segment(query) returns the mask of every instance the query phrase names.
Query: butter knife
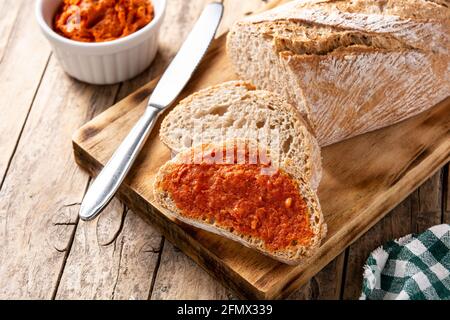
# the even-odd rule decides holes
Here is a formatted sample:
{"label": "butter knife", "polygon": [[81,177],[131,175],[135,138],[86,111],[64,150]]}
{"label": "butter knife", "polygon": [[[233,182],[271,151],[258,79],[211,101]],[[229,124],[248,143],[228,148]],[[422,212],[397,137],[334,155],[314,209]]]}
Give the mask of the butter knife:
{"label": "butter knife", "polygon": [[121,144],[87,191],[81,205],[79,215],[82,220],[91,220],[97,216],[111,200],[126,176],[156,123],[158,118],[174,101],[188,82],[208,48],[215,35],[223,13],[223,4],[216,2],[212,2],[206,6],[198,20],[179,51],[159,81],[149,99],[147,108],[142,116]]}

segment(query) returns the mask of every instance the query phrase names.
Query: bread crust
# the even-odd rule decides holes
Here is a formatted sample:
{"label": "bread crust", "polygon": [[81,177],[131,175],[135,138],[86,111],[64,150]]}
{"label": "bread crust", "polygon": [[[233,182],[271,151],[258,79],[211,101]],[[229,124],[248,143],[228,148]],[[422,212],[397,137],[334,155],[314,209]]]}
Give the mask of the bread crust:
{"label": "bread crust", "polygon": [[256,141],[236,139],[219,144],[215,143],[199,145],[180,153],[174,158],[161,167],[156,175],[153,188],[156,201],[160,206],[168,210],[173,217],[185,223],[196,227],[225,237],[232,240],[240,243],[247,247],[254,249],[274,259],[287,264],[294,265],[299,263],[314,253],[320,245],[321,241],[326,236],[327,228],[321,210],[319,201],[316,194],[302,176],[297,176],[297,170],[294,169],[290,160],[286,159],[279,167],[298,183],[299,191],[307,205],[311,230],[313,231],[313,236],[309,245],[307,246],[296,245],[282,250],[274,251],[267,250],[262,240],[249,237],[240,234],[234,230],[229,230],[223,227],[204,221],[183,217],[168,193],[161,188],[160,183],[171,170],[173,165],[184,162],[187,158],[191,159],[192,155],[204,154],[213,148],[222,148],[234,143],[245,143],[246,146],[261,148],[266,148],[259,145]]}
{"label": "bread crust", "polygon": [[435,105],[450,95],[450,9],[437,1],[409,0],[400,2],[391,0],[381,1],[368,0],[362,1],[307,1],[292,2],[268,12],[249,18],[234,25],[228,34],[227,45],[228,53],[241,78],[251,80],[257,87],[279,93],[295,106],[310,123],[321,146],[327,145],[393,124],[413,116]]}
{"label": "bread crust", "polygon": [[[242,131],[233,127],[240,122],[241,130],[259,130],[256,122],[260,121],[270,133],[269,125],[280,131],[279,147],[281,160],[288,157],[296,163],[296,168],[311,185],[314,190],[318,188],[322,175],[322,162],[320,148],[307,122],[303,119],[298,110],[278,95],[264,90],[256,90],[251,83],[243,81],[230,81],[221,84],[206,88],[189,96],[180,102],[170,113],[165,116],[160,129],[160,139],[173,151],[180,152],[195,144],[194,135],[200,135],[194,128],[196,122],[201,124],[203,130],[201,143],[220,142],[223,136],[228,136],[223,140],[241,137]],[[285,143],[290,143],[287,150],[282,149]],[[214,129],[221,132],[219,136],[213,134]],[[180,127],[183,133],[176,133]],[[219,137],[219,141],[214,140]]]}

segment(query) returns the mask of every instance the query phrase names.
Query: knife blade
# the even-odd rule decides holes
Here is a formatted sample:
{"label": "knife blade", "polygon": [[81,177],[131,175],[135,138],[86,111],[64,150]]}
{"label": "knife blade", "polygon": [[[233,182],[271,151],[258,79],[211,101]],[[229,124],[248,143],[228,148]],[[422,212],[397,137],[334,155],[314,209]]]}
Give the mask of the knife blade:
{"label": "knife blade", "polygon": [[188,82],[207,50],[215,35],[223,14],[223,4],[216,2],[212,2],[206,6],[181,48],[166,70],[153,91],[148,101],[148,105],[143,115],[136,124],[114,153],[111,158],[89,188],[82,202],[79,213],[81,219],[86,221],[94,219],[105,207],[111,200],[125,178],[153,128],[158,118],[174,101]]}

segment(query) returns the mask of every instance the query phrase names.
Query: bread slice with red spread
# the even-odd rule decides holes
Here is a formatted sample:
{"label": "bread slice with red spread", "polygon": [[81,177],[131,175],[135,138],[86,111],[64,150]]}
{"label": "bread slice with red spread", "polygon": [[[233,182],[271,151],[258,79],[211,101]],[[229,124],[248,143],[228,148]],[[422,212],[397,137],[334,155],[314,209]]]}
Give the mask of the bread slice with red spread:
{"label": "bread slice with red spread", "polygon": [[319,246],[326,233],[326,228],[317,195],[306,181],[304,175],[298,173],[289,157],[279,162],[272,161],[271,150],[253,140],[244,140],[236,139],[220,143],[201,144],[184,151],[161,167],[155,179],[154,185],[155,199],[160,206],[166,209],[177,219],[190,225],[218,234],[247,246],[286,264],[298,264],[305,258],[312,255]]}
{"label": "bread slice with red spread", "polygon": [[184,99],[169,113],[165,117],[160,128],[160,138],[169,148],[176,152],[180,152],[195,145],[212,142],[218,143],[229,139],[246,138],[262,142],[271,147],[272,151],[276,151],[281,159],[289,158],[295,163],[296,169],[302,172],[313,188],[317,189],[322,176],[321,155],[319,146],[315,138],[310,132],[307,125],[296,109],[275,93],[262,90],[256,90],[254,86],[247,82],[239,81],[230,81],[204,89]]}

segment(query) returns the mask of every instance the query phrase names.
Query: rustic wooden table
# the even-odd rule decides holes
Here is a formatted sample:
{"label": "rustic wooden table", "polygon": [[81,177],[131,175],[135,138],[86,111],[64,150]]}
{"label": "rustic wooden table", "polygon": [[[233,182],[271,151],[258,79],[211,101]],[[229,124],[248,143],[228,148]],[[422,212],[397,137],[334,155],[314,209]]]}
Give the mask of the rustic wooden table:
{"label": "rustic wooden table", "polygon": [[[33,19],[33,0],[1,0],[0,11],[5,12],[0,19],[0,244],[0,299],[206,299],[233,298],[233,294],[229,292],[159,234],[115,199],[95,222],[84,223],[78,219],[79,205],[90,180],[73,162],[71,135],[81,125],[162,72],[176,52],[207,0],[169,0],[165,22],[161,33],[159,54],[152,66],[138,78],[118,85],[106,86],[92,86],[75,81],[64,74]],[[386,241],[413,232],[419,232],[431,226],[444,222],[450,223],[450,194],[448,190],[449,173],[448,165],[439,171],[382,220],[319,273],[305,286],[292,295],[292,299],[354,299],[359,297],[362,275],[362,266],[369,252]],[[226,11],[220,32],[236,19],[265,5],[263,0],[225,0]]]}

